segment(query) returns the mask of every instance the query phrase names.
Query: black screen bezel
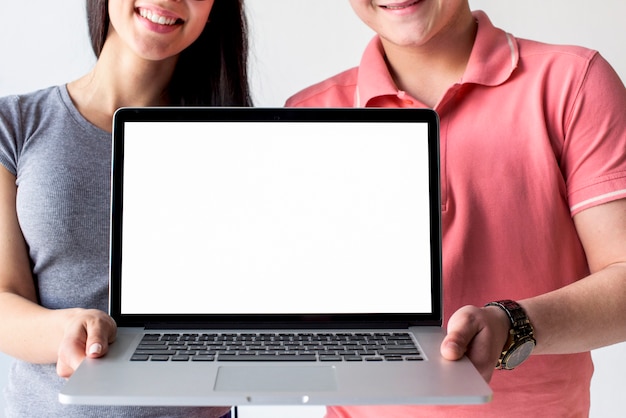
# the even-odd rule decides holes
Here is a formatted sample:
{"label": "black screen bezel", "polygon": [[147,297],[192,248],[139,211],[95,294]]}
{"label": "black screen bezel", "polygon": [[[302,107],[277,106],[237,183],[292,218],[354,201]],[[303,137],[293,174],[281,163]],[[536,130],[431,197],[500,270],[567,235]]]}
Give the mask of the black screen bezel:
{"label": "black screen bezel", "polygon": [[[441,202],[440,186],[439,119],[435,111],[428,109],[347,108],[249,108],[207,107],[160,107],[156,108],[122,108],[115,113],[113,134],[110,251],[110,313],[119,326],[146,326],[180,328],[233,328],[233,324],[242,329],[294,328],[317,329],[342,327],[363,328],[380,327],[384,328],[423,325],[442,326]],[[428,124],[429,177],[431,198],[430,203],[430,221],[431,259],[431,299],[432,313],[386,314],[373,313],[361,314],[289,314],[221,315],[121,314],[122,225],[124,148],[124,128],[126,122],[169,122],[173,121],[193,122],[204,121],[227,122],[310,122],[314,121],[329,122],[415,122]],[[237,295],[225,295],[228,299]]]}

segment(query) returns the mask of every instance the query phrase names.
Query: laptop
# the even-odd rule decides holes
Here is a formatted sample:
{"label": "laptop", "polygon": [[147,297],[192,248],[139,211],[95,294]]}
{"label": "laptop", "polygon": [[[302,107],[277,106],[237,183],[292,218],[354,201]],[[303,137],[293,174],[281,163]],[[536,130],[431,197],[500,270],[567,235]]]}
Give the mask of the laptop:
{"label": "laptop", "polygon": [[442,327],[442,291],[438,116],[427,109],[166,108],[122,108],[115,113],[113,134],[110,311],[119,328],[117,339],[103,359],[85,359],[58,395],[61,403],[74,404],[182,406],[239,405],[476,404],[489,402],[493,393],[467,358],[453,362],[442,359],[438,350],[445,333]]}

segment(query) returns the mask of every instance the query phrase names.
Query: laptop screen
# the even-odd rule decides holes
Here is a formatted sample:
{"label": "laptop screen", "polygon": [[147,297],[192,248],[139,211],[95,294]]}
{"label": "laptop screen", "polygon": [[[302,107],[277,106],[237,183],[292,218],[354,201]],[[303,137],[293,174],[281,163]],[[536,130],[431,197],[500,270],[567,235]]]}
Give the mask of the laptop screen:
{"label": "laptop screen", "polygon": [[[433,190],[433,171],[432,117],[416,121],[404,114],[404,120],[360,116],[363,112],[338,112],[337,121],[328,109],[321,118],[301,117],[305,110],[272,110],[279,115],[272,118],[240,116],[262,109],[220,109],[239,116],[220,114],[218,109],[195,110],[173,109],[139,109],[127,120],[117,120],[114,153],[112,253],[112,296],[122,315],[290,315],[429,314],[439,307],[439,248],[439,222],[432,209],[439,208],[438,187]],[[140,112],[161,112],[157,117],[145,116]],[[207,114],[218,110],[218,117]]]}

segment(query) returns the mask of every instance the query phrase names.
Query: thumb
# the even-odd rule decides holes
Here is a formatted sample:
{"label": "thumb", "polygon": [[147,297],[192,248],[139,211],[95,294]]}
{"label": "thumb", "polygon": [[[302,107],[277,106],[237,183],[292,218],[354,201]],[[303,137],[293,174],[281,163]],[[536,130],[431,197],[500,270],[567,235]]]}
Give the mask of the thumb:
{"label": "thumb", "polygon": [[85,355],[89,358],[98,358],[104,356],[108,351],[109,345],[114,341],[116,332],[116,327],[108,321],[97,321],[88,323],[87,338],[85,345]]}
{"label": "thumb", "polygon": [[468,306],[460,309],[454,313],[448,322],[447,334],[441,344],[440,351],[444,358],[450,360],[460,360],[467,352],[471,342],[481,329],[475,319],[475,313],[472,311],[478,308]]}
{"label": "thumb", "polygon": [[101,343],[97,342],[94,342],[87,346],[87,356],[91,358],[95,358],[99,357],[104,354],[103,353],[104,348]]}
{"label": "thumb", "polygon": [[448,360],[452,360],[452,361],[461,359],[467,351],[467,346],[463,344],[458,342],[456,338],[447,335],[442,343],[440,350],[442,357]]}

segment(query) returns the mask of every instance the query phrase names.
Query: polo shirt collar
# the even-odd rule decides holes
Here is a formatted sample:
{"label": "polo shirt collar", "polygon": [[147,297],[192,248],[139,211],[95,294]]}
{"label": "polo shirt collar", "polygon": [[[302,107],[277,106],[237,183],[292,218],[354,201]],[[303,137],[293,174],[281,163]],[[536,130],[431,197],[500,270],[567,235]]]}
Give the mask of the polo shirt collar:
{"label": "polo shirt collar", "polygon": [[[478,24],[478,28],[474,44],[465,73],[460,83],[470,83],[488,86],[497,86],[507,81],[519,63],[519,51],[516,39],[511,35],[495,27],[485,13],[481,11],[476,11],[472,13]],[[357,107],[365,106],[369,100],[376,97],[388,95],[397,96],[405,93],[399,92],[388,70],[379,36],[375,36],[368,44],[360,62],[355,101]]]}
{"label": "polo shirt collar", "polygon": [[501,84],[508,80],[518,64],[519,58],[519,52],[517,40],[510,34],[498,28],[494,27],[490,20],[484,12],[480,11],[472,13],[478,23],[478,29],[475,41],[465,73],[462,80],[463,83],[470,83],[479,84],[487,86],[496,86]]}

